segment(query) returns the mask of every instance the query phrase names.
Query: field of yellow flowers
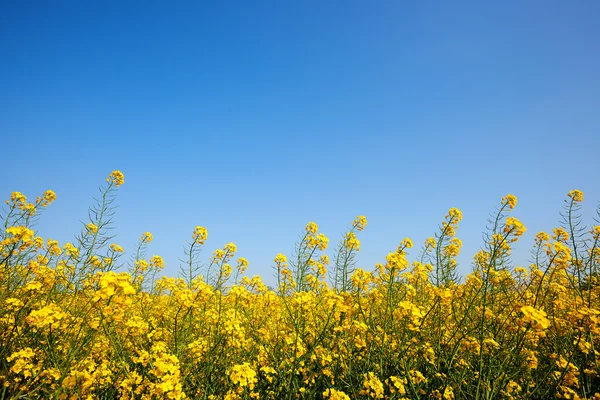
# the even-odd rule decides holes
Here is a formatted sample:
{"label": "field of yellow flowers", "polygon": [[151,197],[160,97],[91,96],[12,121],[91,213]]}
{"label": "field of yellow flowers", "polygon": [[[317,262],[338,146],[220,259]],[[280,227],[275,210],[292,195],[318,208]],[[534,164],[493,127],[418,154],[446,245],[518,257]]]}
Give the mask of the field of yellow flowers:
{"label": "field of yellow flowers", "polygon": [[278,254],[273,261],[278,287],[269,290],[259,277],[246,277],[247,260],[236,257],[236,244],[230,243],[202,263],[199,251],[209,236],[202,226],[195,227],[186,248],[186,263],[177,279],[159,276],[165,264],[160,256],[145,255],[153,235],[144,232],[131,262],[121,261],[124,249],[111,241],[108,229],[112,220],[114,195],[125,180],[122,173],[114,170],[101,188],[102,195],[73,244],[38,237],[31,224],[56,197],[51,190],[31,202],[21,193],[13,192],[1,216],[0,253],[0,399],[332,399],[600,399],[600,286],[598,281],[600,221],[586,227],[579,215],[584,193],[573,189],[565,199],[564,218],[553,232],[536,234],[530,265],[518,268],[511,263],[511,247],[525,231],[525,226],[510,214],[518,200],[511,194],[503,198],[492,218],[484,245],[474,258],[472,272],[461,280],[456,273],[456,258],[463,243],[455,236],[462,213],[451,208],[434,237],[427,239],[415,260],[407,260],[407,250],[414,244],[407,238],[372,271],[357,268],[353,259],[360,248],[359,234],[368,223],[364,216],[357,217],[328,258],[324,253],[330,243],[313,222],[308,223],[293,255]]}

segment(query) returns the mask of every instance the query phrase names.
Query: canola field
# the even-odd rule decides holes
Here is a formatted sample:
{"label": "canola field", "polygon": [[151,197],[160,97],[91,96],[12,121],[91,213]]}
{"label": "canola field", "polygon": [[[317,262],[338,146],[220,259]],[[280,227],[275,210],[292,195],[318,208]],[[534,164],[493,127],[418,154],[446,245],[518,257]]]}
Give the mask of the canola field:
{"label": "canola field", "polygon": [[89,218],[70,244],[37,236],[32,224],[57,197],[51,190],[32,201],[14,191],[0,216],[0,399],[368,399],[600,399],[600,289],[598,270],[600,263],[600,222],[581,220],[582,191],[574,190],[565,196],[563,217],[552,232],[535,234],[530,265],[519,266],[511,260],[511,248],[527,228],[510,214],[517,205],[516,196],[508,195],[499,201],[480,251],[474,257],[471,272],[462,279],[456,274],[456,258],[463,246],[456,233],[463,214],[451,208],[436,233],[408,254],[413,242],[406,238],[373,269],[362,269],[354,262],[367,218],[358,216],[336,246],[311,222],[307,224],[293,254],[278,254],[272,262],[278,285],[269,289],[259,277],[246,277],[247,260],[237,256],[233,242],[203,257],[200,252],[208,238],[208,229],[199,226],[192,230],[185,254],[185,262],[177,278],[162,277],[164,262],[160,256],[146,253],[153,234],[144,232],[131,260],[111,237],[115,197],[125,178],[121,172],[113,171],[101,187],[102,196],[90,209]]}

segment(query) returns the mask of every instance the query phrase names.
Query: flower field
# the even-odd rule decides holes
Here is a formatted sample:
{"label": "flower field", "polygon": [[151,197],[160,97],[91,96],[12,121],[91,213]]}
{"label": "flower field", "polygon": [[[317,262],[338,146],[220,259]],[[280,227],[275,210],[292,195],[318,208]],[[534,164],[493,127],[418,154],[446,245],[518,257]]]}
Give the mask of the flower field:
{"label": "flower field", "polygon": [[511,247],[527,229],[511,213],[518,203],[514,195],[502,198],[493,214],[480,251],[474,256],[471,272],[464,278],[457,277],[456,260],[463,244],[457,235],[462,213],[451,208],[434,235],[408,256],[413,241],[405,239],[372,270],[358,268],[354,259],[360,248],[360,234],[367,224],[365,216],[358,216],[337,244],[332,245],[314,222],[307,223],[293,255],[278,254],[272,261],[278,287],[268,288],[259,277],[246,277],[248,261],[236,255],[236,246],[232,242],[202,258],[200,252],[208,239],[208,230],[201,226],[193,228],[185,253],[185,261],[177,278],[162,277],[163,258],[146,253],[153,234],[144,232],[131,260],[123,257],[124,251],[110,236],[115,197],[125,178],[121,172],[113,171],[101,188],[101,195],[72,244],[37,236],[32,225],[57,196],[50,190],[31,202],[21,193],[13,192],[1,215],[0,247],[0,399],[333,399],[600,399],[600,247],[600,221],[581,220],[582,191],[574,190],[567,194],[561,220],[552,232],[535,234],[529,265],[523,267],[512,264]]}

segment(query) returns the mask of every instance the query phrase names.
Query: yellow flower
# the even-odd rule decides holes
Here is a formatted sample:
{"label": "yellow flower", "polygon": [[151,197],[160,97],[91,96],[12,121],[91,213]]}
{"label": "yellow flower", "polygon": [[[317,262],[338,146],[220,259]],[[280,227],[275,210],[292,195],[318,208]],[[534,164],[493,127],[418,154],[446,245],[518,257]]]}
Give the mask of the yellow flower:
{"label": "yellow flower", "polygon": [[394,394],[397,393],[401,395],[402,395],[406,394],[406,390],[404,385],[408,382],[406,378],[401,378],[397,376],[390,376],[389,381],[388,379],[388,384],[390,388],[390,392]]}
{"label": "yellow flower", "polygon": [[34,351],[29,347],[27,347],[22,350],[13,353],[6,359],[9,363],[14,361],[14,363],[10,370],[13,374],[20,374],[27,378],[33,376],[34,369],[36,369],[32,362],[32,361],[36,355]]}
{"label": "yellow flower", "polygon": [[426,383],[428,381],[427,380],[421,372],[417,370],[410,370],[409,372],[409,376],[412,383],[417,385],[422,383]]}
{"label": "yellow flower", "polygon": [[454,257],[458,255],[462,246],[462,241],[455,237],[451,239],[449,244],[443,249],[444,254],[451,257]]}
{"label": "yellow flower", "polygon": [[563,242],[568,240],[570,236],[568,232],[564,229],[561,227],[553,229],[553,234],[552,238],[560,242]]}
{"label": "yellow flower", "polygon": [[124,249],[120,246],[116,244],[112,244],[108,247],[114,252],[119,253],[124,253]]}
{"label": "yellow flower", "polygon": [[386,257],[387,264],[385,265],[386,269],[391,270],[400,271],[406,269],[408,266],[408,262],[405,257],[405,256],[396,252],[390,252]]}
{"label": "yellow flower", "polygon": [[345,235],[344,242],[344,247],[345,247],[349,250],[353,250],[360,251],[360,242],[354,233],[355,232],[349,232]]}
{"label": "yellow flower", "polygon": [[368,287],[372,280],[372,273],[364,270],[360,268],[356,268],[351,276],[351,281],[354,287],[359,290],[366,291]]}
{"label": "yellow flower", "polygon": [[316,223],[314,222],[310,222],[306,225],[305,229],[309,234],[314,235],[318,231],[318,227]]}
{"label": "yellow flower", "polygon": [[354,225],[358,231],[363,231],[367,224],[367,220],[365,216],[362,215],[357,217],[356,218],[353,223],[353,227]]}
{"label": "yellow flower", "polygon": [[544,242],[550,240],[550,235],[546,234],[548,233],[541,231],[543,232],[538,232],[535,237],[535,243],[539,245],[540,245]]}
{"label": "yellow flower", "polygon": [[329,240],[325,235],[321,233],[316,238],[317,242],[316,247],[317,245],[318,249],[322,251],[326,250],[328,246]]}
{"label": "yellow flower", "polygon": [[148,243],[152,242],[153,238],[153,235],[149,232],[144,232],[141,237],[140,240],[142,242]]}
{"label": "yellow flower", "polygon": [[114,183],[116,187],[117,187],[121,186],[124,182],[124,176],[122,172],[118,170],[114,170],[109,176],[106,180],[106,181],[110,183]]}
{"label": "yellow flower", "polygon": [[223,276],[224,278],[225,279],[231,275],[232,269],[230,264],[226,263],[222,265]]}
{"label": "yellow flower", "polygon": [[90,222],[86,226],[86,228],[89,233],[96,234],[98,232],[98,228],[95,224]]}
{"label": "yellow flower", "polygon": [[274,262],[281,265],[287,265],[287,258],[284,254],[280,253],[279,252],[275,258],[274,257]]}
{"label": "yellow flower", "polygon": [[342,391],[339,391],[335,389],[326,389],[322,394],[324,398],[326,398],[330,400],[350,400],[350,397]]}
{"label": "yellow flower", "polygon": [[384,397],[384,387],[381,381],[377,377],[374,373],[368,372],[367,374],[363,374],[364,379],[363,382],[363,389],[359,393],[363,395],[366,395],[373,398],[380,399]]}
{"label": "yellow flower", "polygon": [[583,202],[583,192],[579,190],[571,190],[568,195],[569,199],[570,197],[574,203]]}
{"label": "yellow flower", "polygon": [[242,364],[238,364],[233,366],[229,377],[233,383],[238,385],[241,387],[249,387],[250,390],[254,389],[254,387],[257,382],[256,374],[255,370],[251,368],[250,364],[246,362]]}
{"label": "yellow flower", "polygon": [[64,247],[63,248],[65,253],[69,256],[73,258],[77,258],[79,255],[79,249],[74,246],[73,244],[69,243],[65,243]]}
{"label": "yellow flower", "polygon": [[218,262],[224,259],[225,255],[225,251],[224,251],[221,249],[216,249],[213,253],[213,258],[214,262]]}
{"label": "yellow flower", "polygon": [[452,208],[449,210],[448,217],[453,221],[451,222],[455,224],[461,221],[463,217],[462,214],[462,213],[459,209],[455,208]]}
{"label": "yellow flower", "polygon": [[454,389],[450,386],[446,386],[444,390],[443,397],[444,400],[453,400],[455,397],[453,390]]}
{"label": "yellow flower", "polygon": [[516,394],[520,393],[522,389],[520,385],[516,382],[512,380],[510,380],[507,384],[505,389],[506,393],[511,394]]}
{"label": "yellow flower", "polygon": [[226,244],[224,248],[224,251],[229,254],[230,257],[234,255],[237,250],[237,248],[235,244],[231,242],[231,243]]}
{"label": "yellow flower", "polygon": [[57,324],[58,322],[66,317],[66,315],[58,305],[54,304],[50,304],[38,310],[33,310],[26,318],[26,322],[30,325],[36,328],[42,328],[52,324]]}
{"label": "yellow flower", "polygon": [[26,196],[19,192],[12,192],[11,195],[11,201],[15,204],[19,204],[17,203],[24,204],[25,204],[27,199]]}
{"label": "yellow flower", "polygon": [[56,194],[52,190],[48,190],[42,195],[41,204],[44,208],[45,207],[50,204],[56,200]]}
{"label": "yellow flower", "polygon": [[525,233],[526,229],[522,223],[516,218],[512,217],[507,217],[505,226],[504,231],[505,233],[509,233],[517,237],[522,236],[523,233]]}
{"label": "yellow flower", "polygon": [[194,231],[192,235],[193,241],[197,244],[203,245],[205,241],[206,241],[208,237],[208,233],[207,229],[201,226],[196,226]]}
{"label": "yellow flower", "polygon": [[413,247],[413,243],[411,239],[410,238],[406,238],[402,240],[398,247],[398,251],[403,251],[404,249],[411,248]]}
{"label": "yellow flower", "polygon": [[154,255],[150,260],[150,265],[157,269],[163,270],[161,269],[163,269],[165,265],[164,261],[162,257],[158,255]]}
{"label": "yellow flower", "polygon": [[430,237],[426,239],[425,243],[425,247],[431,249],[437,248],[436,247],[436,240],[432,237]]}
{"label": "yellow flower", "polygon": [[11,226],[13,227],[9,227],[6,231],[7,233],[13,235],[13,236],[16,241],[30,242],[33,238],[34,234],[34,231],[26,227],[22,226]]}
{"label": "yellow flower", "polygon": [[523,306],[520,310],[524,315],[522,321],[526,323],[531,323],[535,330],[542,330],[547,329],[550,325],[550,321],[546,317],[546,313],[531,306]]}
{"label": "yellow flower", "polygon": [[146,260],[140,260],[135,262],[135,270],[140,273],[143,273],[148,270],[149,264]]}
{"label": "yellow flower", "polygon": [[511,210],[515,208],[517,204],[517,200],[516,196],[512,195],[513,194],[509,194],[502,198],[502,204],[505,204]]}

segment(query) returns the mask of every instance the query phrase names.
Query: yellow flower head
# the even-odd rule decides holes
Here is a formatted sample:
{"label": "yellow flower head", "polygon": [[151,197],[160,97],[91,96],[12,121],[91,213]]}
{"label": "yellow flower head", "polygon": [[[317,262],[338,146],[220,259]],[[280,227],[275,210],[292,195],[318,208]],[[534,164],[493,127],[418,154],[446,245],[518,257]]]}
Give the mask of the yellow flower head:
{"label": "yellow flower head", "polygon": [[16,240],[21,240],[25,242],[28,242],[32,240],[34,235],[34,231],[26,227],[22,226],[15,226],[17,227],[12,226],[14,227],[10,227],[5,231],[9,234],[13,235]]}
{"label": "yellow flower head", "polygon": [[335,389],[326,389],[322,394],[324,398],[331,400],[350,400],[350,397],[342,391],[339,391]]}
{"label": "yellow flower head", "polygon": [[564,229],[561,227],[553,229],[553,233],[554,233],[552,237],[554,240],[561,241],[566,241],[568,240],[570,236],[568,232]]}
{"label": "yellow flower head", "polygon": [[71,257],[76,258],[79,256],[79,249],[74,246],[73,244],[69,243],[65,243],[64,248],[64,252]]}
{"label": "yellow flower head", "polygon": [[193,241],[197,244],[204,244],[208,237],[208,233],[207,229],[201,226],[196,226],[196,227],[192,235]]}
{"label": "yellow flower head", "polygon": [[284,254],[280,253],[278,253],[276,257],[274,259],[275,263],[282,265],[286,265],[287,263],[287,258]]}
{"label": "yellow flower head", "polygon": [[225,256],[225,251],[224,251],[221,249],[216,249],[213,253],[213,260],[216,262],[221,261]]}
{"label": "yellow flower head", "polygon": [[502,204],[505,205],[511,210],[515,208],[517,204],[517,200],[516,196],[512,195],[513,194],[509,194],[502,198]]}
{"label": "yellow flower head", "polygon": [[363,374],[364,378],[363,383],[363,387],[359,394],[366,395],[373,398],[380,399],[384,397],[384,388],[383,384],[374,373],[368,372],[367,374]]}
{"label": "yellow flower head", "polygon": [[571,190],[568,195],[569,199],[570,197],[574,203],[583,202],[583,192],[579,190]]}
{"label": "yellow flower head", "polygon": [[463,217],[462,214],[462,213],[459,209],[455,208],[452,208],[449,210],[448,217],[453,221],[451,222],[455,224],[461,221]]}
{"label": "yellow flower head", "polygon": [[344,242],[344,247],[345,247],[349,250],[353,250],[360,251],[360,242],[354,233],[355,232],[350,232],[345,235]]}
{"label": "yellow flower head", "polygon": [[372,273],[364,270],[360,268],[356,268],[351,276],[351,281],[354,287],[363,291],[367,290],[368,286],[372,280]]}
{"label": "yellow flower head", "polygon": [[403,270],[408,267],[408,263],[404,255],[400,254],[397,252],[390,252],[386,257],[387,265],[386,263],[386,268],[390,270],[392,269],[399,270]]}
{"label": "yellow flower head", "polygon": [[407,394],[406,393],[405,386],[404,386],[407,382],[407,378],[401,378],[397,376],[392,376],[385,382],[387,382],[391,393],[397,393],[401,395]]}
{"label": "yellow flower head", "polygon": [[45,207],[50,204],[56,200],[56,193],[51,190],[47,190],[42,196],[40,200],[42,206]]}
{"label": "yellow flower head", "polygon": [[94,234],[95,234],[98,232],[98,228],[95,224],[90,222],[86,225],[86,229],[89,233]]}
{"label": "yellow flower head", "polygon": [[400,243],[399,248],[405,249],[406,248],[411,248],[413,247],[413,243],[411,239],[410,238],[406,238]]}
{"label": "yellow flower head", "polygon": [[326,250],[328,246],[329,240],[325,235],[321,233],[316,237],[317,241],[317,247],[322,251]]}
{"label": "yellow flower head", "polygon": [[429,249],[433,249],[436,248],[436,242],[435,238],[431,237],[430,237],[426,239],[425,243],[425,247]]}
{"label": "yellow flower head", "polygon": [[450,241],[448,245],[443,249],[444,254],[448,256],[453,257],[458,256],[459,253],[462,246],[462,242],[459,238],[453,237]]}
{"label": "yellow flower head", "polygon": [[231,242],[225,245],[224,250],[225,252],[229,253],[229,256],[233,256],[233,255],[237,250],[237,248],[235,244]]}
{"label": "yellow flower head", "polygon": [[152,242],[153,238],[153,235],[149,232],[144,232],[140,238],[140,241],[143,242],[148,243]]}
{"label": "yellow flower head", "polygon": [[150,260],[150,265],[157,269],[163,270],[161,269],[163,269],[165,265],[164,261],[162,257],[158,255],[154,255]]}
{"label": "yellow flower head", "polygon": [[[27,199],[26,196],[19,192],[12,192],[11,195],[11,201],[16,205],[21,204],[25,204]],[[8,200],[7,203],[8,205]]]}
{"label": "yellow flower head", "polygon": [[230,374],[230,378],[233,383],[242,387],[249,387],[250,390],[254,389],[254,385],[257,383],[256,372],[250,365],[249,363],[245,362],[241,364],[234,365],[232,369]]}
{"label": "yellow flower head", "polygon": [[353,227],[354,225],[358,231],[363,231],[367,224],[367,220],[365,216],[362,215],[357,217],[356,218],[353,223]]}
{"label": "yellow flower head", "polygon": [[243,258],[244,257],[239,257],[238,260],[237,267],[239,271],[243,273],[244,272],[247,270],[249,264],[247,259]]}
{"label": "yellow flower head", "polygon": [[509,233],[517,237],[522,236],[523,233],[525,233],[526,229],[522,223],[516,218],[512,217],[507,217],[506,222],[504,230],[505,233]]}
{"label": "yellow flower head", "polygon": [[550,236],[546,232],[540,231],[542,232],[538,232],[535,237],[535,243],[539,245],[544,242],[550,240]]}
{"label": "yellow flower head", "polygon": [[550,325],[550,321],[548,320],[544,311],[537,309],[531,306],[524,306],[519,310],[524,314],[522,320],[526,323],[531,323],[534,329],[538,330],[542,330],[547,329]]}
{"label": "yellow flower head", "polygon": [[113,170],[115,171],[112,171],[108,178],[105,180],[110,183],[114,183],[116,187],[117,187],[121,186],[124,182],[124,175],[121,171],[117,170]]}
{"label": "yellow flower head", "polygon": [[318,225],[314,222],[310,222],[306,225],[305,229],[309,234],[314,235],[318,230]]}
{"label": "yellow flower head", "polygon": [[112,244],[108,247],[114,252],[119,253],[124,253],[124,249],[120,246],[116,244]]}

